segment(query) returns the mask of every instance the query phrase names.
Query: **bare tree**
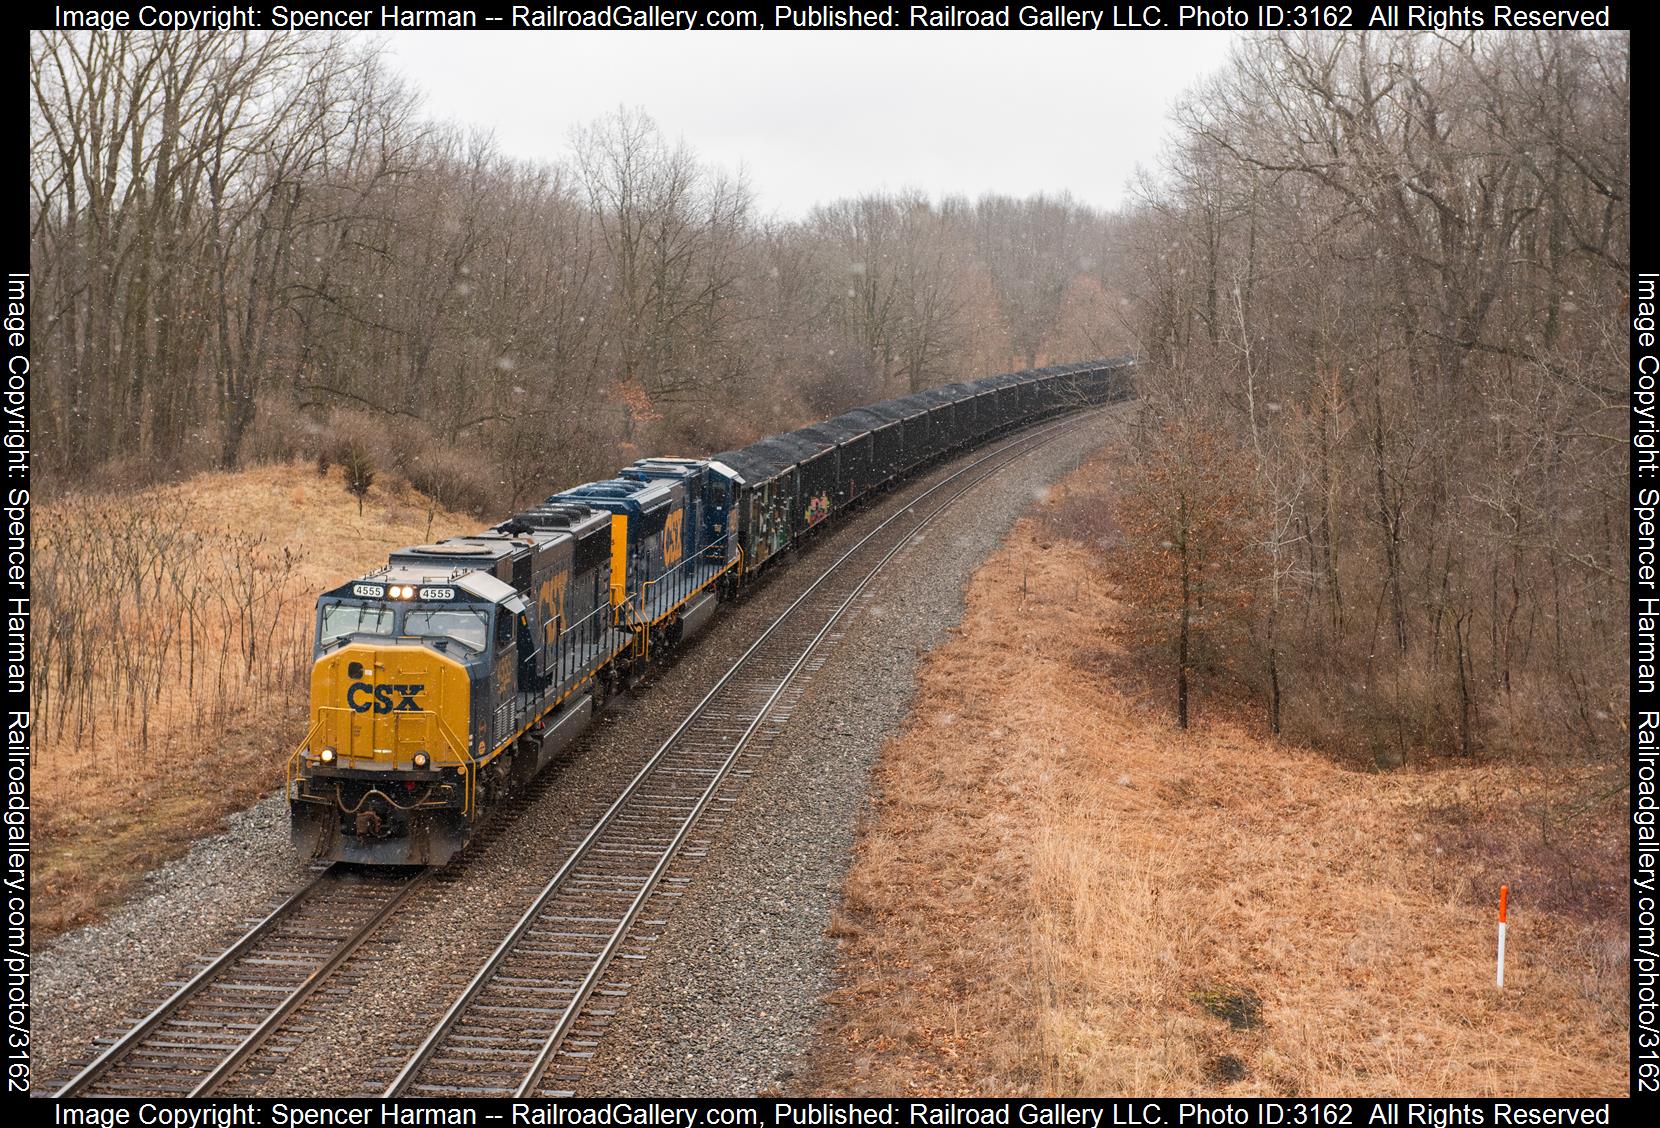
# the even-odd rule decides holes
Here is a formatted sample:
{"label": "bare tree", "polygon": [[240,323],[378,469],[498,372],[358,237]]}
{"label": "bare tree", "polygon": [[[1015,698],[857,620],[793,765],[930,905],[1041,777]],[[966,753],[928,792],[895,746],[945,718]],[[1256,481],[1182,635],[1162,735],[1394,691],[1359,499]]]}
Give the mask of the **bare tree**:
{"label": "bare tree", "polygon": [[1549,725],[1591,746],[1608,740],[1607,709],[1590,705],[1586,685],[1613,673],[1620,628],[1591,591],[1615,571],[1623,549],[1607,483],[1618,459],[1609,426],[1620,398],[1591,373],[1608,370],[1628,253],[1627,37],[1340,34],[1264,36],[1243,42],[1227,69],[1186,103],[1170,168],[1144,185],[1132,235],[1143,273],[1137,300],[1150,368],[1142,385],[1200,386],[1205,409],[1249,441],[1256,503],[1253,540],[1267,561],[1257,626],[1271,726],[1279,723],[1287,678],[1301,686],[1298,728],[1319,737],[1353,719],[1390,736],[1400,753],[1422,744],[1473,750],[1501,725]]}

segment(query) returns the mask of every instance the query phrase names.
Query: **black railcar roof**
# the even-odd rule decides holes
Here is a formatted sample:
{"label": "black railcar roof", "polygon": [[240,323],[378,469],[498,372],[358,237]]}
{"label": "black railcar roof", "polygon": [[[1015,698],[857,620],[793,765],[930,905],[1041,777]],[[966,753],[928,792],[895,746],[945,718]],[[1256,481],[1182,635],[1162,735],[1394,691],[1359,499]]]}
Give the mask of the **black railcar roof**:
{"label": "black railcar roof", "polygon": [[774,455],[781,467],[800,462],[832,448],[833,444],[811,439],[792,433],[785,433],[764,438],[751,446]]}
{"label": "black railcar roof", "polygon": [[886,418],[871,411],[867,408],[856,408],[825,422],[831,424],[848,428],[856,433],[867,433],[893,425],[894,420]]}
{"label": "black railcar roof", "polygon": [[916,392],[890,401],[900,408],[910,410],[913,414],[929,411],[933,405],[926,393]]}
{"label": "black railcar roof", "polygon": [[857,427],[839,423],[833,420],[827,420],[800,428],[789,433],[811,441],[823,443],[827,446],[838,445],[867,431],[869,427]]}
{"label": "black railcar roof", "polygon": [[900,421],[912,418],[924,411],[926,407],[920,407],[903,399],[895,399],[882,401],[869,405],[864,409],[884,419],[891,421]]}
{"label": "black railcar roof", "polygon": [[766,481],[776,477],[793,466],[798,459],[774,445],[764,440],[745,447],[717,454],[714,459],[733,469],[750,484]]}

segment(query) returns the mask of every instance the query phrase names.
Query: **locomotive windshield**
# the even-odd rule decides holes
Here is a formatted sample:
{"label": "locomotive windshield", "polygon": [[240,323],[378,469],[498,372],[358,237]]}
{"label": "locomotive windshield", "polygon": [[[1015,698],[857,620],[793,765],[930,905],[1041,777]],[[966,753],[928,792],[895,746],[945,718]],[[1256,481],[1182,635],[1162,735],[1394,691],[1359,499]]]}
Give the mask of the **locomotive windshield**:
{"label": "locomotive windshield", "polygon": [[488,634],[488,616],[483,610],[459,609],[430,610],[412,609],[406,613],[403,634],[410,636],[451,638],[480,653],[486,649]]}
{"label": "locomotive windshield", "polygon": [[355,633],[386,636],[392,633],[394,614],[392,608],[384,607],[335,604],[324,607],[322,611],[320,644],[325,646],[332,642]]}

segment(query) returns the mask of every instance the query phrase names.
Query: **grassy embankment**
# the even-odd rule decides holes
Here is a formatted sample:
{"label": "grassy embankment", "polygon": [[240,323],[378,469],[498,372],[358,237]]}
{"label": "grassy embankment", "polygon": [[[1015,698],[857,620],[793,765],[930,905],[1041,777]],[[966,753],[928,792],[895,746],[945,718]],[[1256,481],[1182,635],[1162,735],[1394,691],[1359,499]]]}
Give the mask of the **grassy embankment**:
{"label": "grassy embankment", "polygon": [[[476,528],[477,520],[439,509],[402,483],[375,484],[360,513],[336,469],[323,477],[299,463],[210,475],[117,497],[71,497],[36,507],[37,569],[49,568],[60,608],[96,603],[96,613],[79,618],[36,600],[33,924],[45,936],[93,919],[133,890],[147,872],[223,826],[223,819],[281,786],[284,760],[304,732],[310,625],[316,593],[377,565],[395,547]],[[55,619],[78,637],[46,646]]]}
{"label": "grassy embankment", "polygon": [[[1384,772],[1269,739],[1247,711],[1202,701],[1199,725],[1185,734],[1173,726],[1166,680],[1114,642],[1119,607],[1091,548],[1061,539],[1041,513],[1022,520],[973,581],[961,633],[927,659],[912,717],[885,750],[837,923],[844,978],[803,1090],[863,1093],[1614,1095],[1627,1091],[1623,792],[1608,789],[1609,766],[1536,757],[1471,762],[1427,761]],[[1497,890],[1512,886],[1507,989],[1493,985]],[[1087,465],[1062,488],[1105,490],[1103,469]]]}

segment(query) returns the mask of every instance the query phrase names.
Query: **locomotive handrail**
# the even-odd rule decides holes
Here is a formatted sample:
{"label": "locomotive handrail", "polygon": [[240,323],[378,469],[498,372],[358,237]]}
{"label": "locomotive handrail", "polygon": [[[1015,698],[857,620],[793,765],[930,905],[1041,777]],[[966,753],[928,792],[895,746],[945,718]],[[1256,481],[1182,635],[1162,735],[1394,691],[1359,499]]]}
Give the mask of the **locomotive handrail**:
{"label": "locomotive handrail", "polygon": [[463,814],[470,813],[473,809],[477,776],[477,760],[471,753],[467,744],[456,736],[441,715],[433,711],[430,715],[435,723],[444,742],[449,745],[452,751],[458,751],[466,775]]}
{"label": "locomotive handrail", "polygon": [[[471,811],[474,799],[477,763],[466,742],[460,739],[448,725],[441,714],[432,710],[412,710],[400,716],[418,716],[429,719],[429,726],[436,726],[439,738],[466,776],[464,794],[464,811]],[[326,714],[348,711],[342,706],[318,706],[318,715],[299,744],[288,759],[287,774],[290,791],[297,776],[298,762],[320,730]]]}
{"label": "locomotive handrail", "polygon": [[615,625],[625,630],[636,630],[644,626],[645,622],[640,616],[634,605],[634,596],[630,594],[613,607]]}
{"label": "locomotive handrail", "polygon": [[607,631],[615,626],[615,609],[610,603],[600,603],[577,621],[563,627],[555,637],[556,663],[554,670],[556,686],[561,686],[581,668],[592,663],[597,652],[593,649],[603,645],[601,638],[603,631],[597,628],[603,623]]}
{"label": "locomotive handrail", "polygon": [[[738,557],[728,559],[722,554],[719,565],[706,579],[699,582],[695,579],[696,565],[707,563],[706,556],[710,550],[733,541],[734,534],[728,533],[706,545],[697,552],[686,556],[670,569],[641,585],[641,602],[646,614],[654,619],[667,615],[682,605],[693,595],[709,586],[738,563]],[[665,606],[653,612],[651,608],[652,588],[666,582],[672,596]],[[688,572],[694,577],[693,583],[684,587],[675,587],[675,581],[683,580]]]}
{"label": "locomotive handrail", "polygon": [[292,786],[297,778],[297,765],[302,755],[310,745],[313,739],[321,729],[323,719],[320,714],[312,723],[301,742],[297,745],[288,759],[286,769],[288,790],[292,792]]}

